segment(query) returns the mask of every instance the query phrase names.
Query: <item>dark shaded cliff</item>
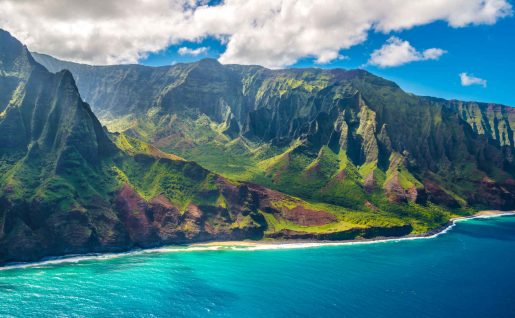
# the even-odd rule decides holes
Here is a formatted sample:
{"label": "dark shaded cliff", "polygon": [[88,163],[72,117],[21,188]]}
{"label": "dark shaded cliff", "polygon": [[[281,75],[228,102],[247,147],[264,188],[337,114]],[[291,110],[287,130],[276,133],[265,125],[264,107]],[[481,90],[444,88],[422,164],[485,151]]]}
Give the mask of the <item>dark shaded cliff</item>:
{"label": "dark shaded cliff", "polygon": [[44,55],[35,56],[54,71],[68,67],[77,79],[79,89],[101,119],[112,130],[125,132],[149,142],[162,149],[191,159],[214,171],[239,180],[248,180],[302,197],[358,209],[370,207],[395,211],[390,203],[414,203],[424,206],[433,203],[451,208],[465,207],[511,209],[515,207],[515,174],[514,149],[515,108],[501,105],[444,100],[405,93],[396,84],[361,70],[330,70],[308,69],[271,70],[256,66],[222,65],[215,60],[207,59],[194,63],[155,68],[129,65],[99,67],[63,62]]}

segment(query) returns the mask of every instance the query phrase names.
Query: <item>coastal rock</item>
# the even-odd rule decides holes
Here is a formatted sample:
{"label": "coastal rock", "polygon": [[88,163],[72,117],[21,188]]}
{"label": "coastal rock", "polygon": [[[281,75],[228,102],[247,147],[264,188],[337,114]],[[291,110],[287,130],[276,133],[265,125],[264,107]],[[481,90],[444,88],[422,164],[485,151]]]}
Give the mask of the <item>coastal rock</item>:
{"label": "coastal rock", "polygon": [[368,229],[358,228],[330,233],[319,234],[313,233],[290,230],[284,230],[268,235],[267,237],[276,239],[299,240],[316,240],[339,241],[362,239],[368,239],[378,237],[399,237],[407,235],[412,231],[411,225],[402,225],[404,226],[399,226],[380,228],[366,228]]}

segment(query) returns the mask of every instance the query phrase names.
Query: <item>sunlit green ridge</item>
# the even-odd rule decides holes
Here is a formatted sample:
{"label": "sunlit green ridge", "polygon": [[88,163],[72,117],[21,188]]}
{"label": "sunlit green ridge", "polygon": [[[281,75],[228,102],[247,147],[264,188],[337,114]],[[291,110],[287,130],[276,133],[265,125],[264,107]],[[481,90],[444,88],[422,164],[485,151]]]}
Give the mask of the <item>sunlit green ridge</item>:
{"label": "sunlit green ridge", "polygon": [[[212,240],[268,239],[275,238],[352,239],[359,237],[396,236],[417,232],[442,223],[451,215],[448,211],[438,224],[422,221],[416,224],[405,218],[387,211],[350,208],[291,196],[256,185],[228,179],[207,170],[196,163],[165,152],[135,137],[147,139],[161,128],[157,106],[145,112],[156,119],[134,127],[149,137],[128,130],[123,133],[108,133],[101,125],[87,104],[82,101],[71,73],[67,71],[51,73],[33,59],[25,47],[3,30],[0,34],[0,57],[2,73],[2,114],[0,118],[0,263],[16,261],[31,261],[47,256],[75,253],[118,251],[134,248]],[[231,126],[231,122],[215,123],[207,116],[199,117],[195,125],[189,126],[177,115],[171,113],[171,119],[184,124],[184,133],[195,133],[197,142],[203,140],[204,130],[194,131],[197,126],[221,139],[226,147],[245,156],[249,152],[261,160],[283,148],[253,142],[244,137],[227,137],[226,132]],[[305,144],[300,138],[291,146],[292,152]],[[215,85],[203,88],[207,95]],[[324,150],[319,160],[325,164]],[[235,169],[240,169],[238,162],[233,162]],[[178,81],[186,80],[179,74]],[[328,167],[336,161],[331,159]]]}
{"label": "sunlit green ridge", "polygon": [[[468,214],[479,208],[514,208],[513,110],[505,106],[448,101],[406,94],[395,84],[363,71],[305,69],[270,70],[257,66],[223,65],[214,60],[156,68],[133,65],[99,67],[62,62],[47,56],[34,55],[45,67],[37,63],[24,46],[6,32],[0,31],[0,262],[35,260],[48,255],[126,250],[131,248],[214,240],[271,239],[309,239],[336,240],[420,234],[442,226],[453,216]],[[111,131],[102,127],[101,120]]]}
{"label": "sunlit green ridge", "polygon": [[[163,150],[197,162],[209,169],[230,178],[262,184],[303,198],[360,209],[368,207],[384,209],[393,202],[395,211],[400,203],[426,205],[431,203],[452,208],[495,208],[508,209],[514,207],[514,145],[515,111],[511,107],[493,104],[453,101],[407,94],[395,84],[362,70],[340,70],[303,69],[271,70],[258,66],[224,65],[208,58],[198,62],[157,68],[126,65],[99,67],[63,62],[48,56],[35,54],[38,60],[54,71],[64,68],[70,69],[77,79],[79,89],[110,130],[124,132],[144,140]],[[134,99],[127,99],[126,92],[137,92]]]}

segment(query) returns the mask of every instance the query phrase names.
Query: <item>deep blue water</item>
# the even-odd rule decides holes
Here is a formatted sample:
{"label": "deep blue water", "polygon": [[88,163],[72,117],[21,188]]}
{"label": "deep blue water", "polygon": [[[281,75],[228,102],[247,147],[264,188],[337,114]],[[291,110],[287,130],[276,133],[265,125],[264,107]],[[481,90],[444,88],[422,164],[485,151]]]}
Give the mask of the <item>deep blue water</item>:
{"label": "deep blue water", "polygon": [[359,245],[327,246],[314,248],[249,251],[203,251],[136,254],[108,259],[83,260],[77,263],[50,264],[0,271],[0,316],[29,317],[203,317],[489,317],[515,317],[515,216],[471,220],[459,223],[449,232],[435,238]]}

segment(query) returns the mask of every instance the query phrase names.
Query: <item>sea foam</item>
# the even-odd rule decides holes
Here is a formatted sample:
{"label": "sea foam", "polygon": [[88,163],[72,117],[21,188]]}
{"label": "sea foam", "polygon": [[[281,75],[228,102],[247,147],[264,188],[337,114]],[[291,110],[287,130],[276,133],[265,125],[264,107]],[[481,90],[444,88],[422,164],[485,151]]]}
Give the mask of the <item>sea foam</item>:
{"label": "sea foam", "polygon": [[436,233],[429,235],[412,236],[393,238],[332,242],[325,242],[261,243],[256,244],[251,242],[245,246],[245,242],[232,245],[228,242],[219,245],[211,244],[202,245],[202,243],[186,246],[167,246],[116,253],[98,253],[75,255],[68,255],[49,258],[38,262],[24,263],[16,263],[0,267],[0,271],[16,269],[44,267],[51,265],[73,263],[77,263],[90,260],[106,260],[129,256],[157,253],[177,253],[194,252],[217,251],[252,251],[275,250],[315,248],[330,246],[358,245],[387,243],[435,238],[452,230],[458,222],[463,222],[476,219],[484,219],[515,215],[515,211],[498,214],[472,216],[451,220],[449,225]]}

